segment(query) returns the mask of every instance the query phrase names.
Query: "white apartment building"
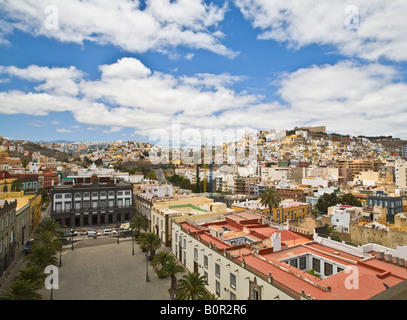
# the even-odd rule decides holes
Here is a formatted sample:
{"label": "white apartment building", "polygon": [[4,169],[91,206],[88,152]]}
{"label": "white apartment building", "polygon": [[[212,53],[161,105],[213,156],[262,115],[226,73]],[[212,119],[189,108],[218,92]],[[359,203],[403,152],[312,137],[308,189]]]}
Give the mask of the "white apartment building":
{"label": "white apartment building", "polygon": [[350,229],[349,228],[351,220],[356,220],[362,216],[363,211],[361,207],[356,207],[345,205],[341,205],[337,204],[339,205],[333,206],[328,208],[328,213],[327,215],[331,217],[331,223],[333,227],[335,227],[336,231],[343,233],[348,233]]}
{"label": "white apartment building", "polygon": [[407,187],[407,162],[399,160],[398,159],[395,163],[395,176],[396,188],[401,189],[406,189]]}
{"label": "white apartment building", "polygon": [[283,168],[267,167],[263,167],[265,168],[261,168],[261,175],[262,181],[284,181],[288,180],[290,168]]}
{"label": "white apartment building", "polygon": [[318,187],[328,188],[330,185],[330,180],[324,177],[307,177],[303,179],[302,180],[302,185],[313,187],[317,188]]}

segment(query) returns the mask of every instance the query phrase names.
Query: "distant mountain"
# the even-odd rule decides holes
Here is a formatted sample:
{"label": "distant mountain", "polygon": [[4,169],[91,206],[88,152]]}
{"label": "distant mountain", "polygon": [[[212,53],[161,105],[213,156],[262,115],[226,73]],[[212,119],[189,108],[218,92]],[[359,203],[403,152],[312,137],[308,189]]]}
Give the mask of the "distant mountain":
{"label": "distant mountain", "polygon": [[76,142],[76,141],[60,140],[55,140],[51,141],[33,141],[33,143],[64,143],[71,144]]}

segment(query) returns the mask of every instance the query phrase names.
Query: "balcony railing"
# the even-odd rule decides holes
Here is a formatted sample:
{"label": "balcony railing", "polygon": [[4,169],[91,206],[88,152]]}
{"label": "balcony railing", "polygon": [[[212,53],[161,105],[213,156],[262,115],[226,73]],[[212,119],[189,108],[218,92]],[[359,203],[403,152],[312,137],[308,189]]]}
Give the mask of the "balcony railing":
{"label": "balcony railing", "polygon": [[80,208],[62,209],[58,209],[52,210],[52,213],[64,213],[91,212],[96,212],[113,210],[124,209],[129,209],[133,208],[134,210],[134,205],[123,205],[121,206],[107,206],[103,207],[99,206],[97,207]]}

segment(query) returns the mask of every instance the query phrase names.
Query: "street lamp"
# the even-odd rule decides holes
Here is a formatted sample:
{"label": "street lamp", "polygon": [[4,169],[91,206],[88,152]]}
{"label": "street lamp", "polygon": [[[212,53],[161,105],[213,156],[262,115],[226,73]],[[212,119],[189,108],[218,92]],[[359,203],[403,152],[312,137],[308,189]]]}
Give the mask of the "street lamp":
{"label": "street lamp", "polygon": [[117,222],[117,244],[119,244],[119,240],[120,230],[119,231],[120,226],[120,222]]}
{"label": "street lamp", "polygon": [[132,253],[133,257],[135,254],[134,245],[135,239],[134,235],[134,231],[132,229]]}
{"label": "street lamp", "polygon": [[59,267],[62,267],[62,238],[60,241],[60,254],[59,263]]}
{"label": "street lamp", "polygon": [[72,242],[71,240],[72,247],[71,245],[71,250],[74,250],[73,241],[74,231],[73,227],[71,230],[70,228],[71,234],[71,238]]}
{"label": "street lamp", "polygon": [[146,282],[149,282],[148,271],[148,252],[145,253],[146,259]]}

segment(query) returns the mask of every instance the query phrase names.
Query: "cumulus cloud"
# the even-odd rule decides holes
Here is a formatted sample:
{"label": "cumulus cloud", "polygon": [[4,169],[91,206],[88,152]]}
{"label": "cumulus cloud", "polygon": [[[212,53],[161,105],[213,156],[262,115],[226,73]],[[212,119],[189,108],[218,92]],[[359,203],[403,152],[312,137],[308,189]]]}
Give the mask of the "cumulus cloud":
{"label": "cumulus cloud", "polygon": [[[25,92],[14,90],[0,93],[1,114],[15,114],[46,115],[52,112],[70,111],[77,122],[87,125],[88,130],[101,126],[110,127],[104,133],[114,133],[126,128],[133,128],[136,134],[148,137],[154,129],[160,129],[171,132],[173,122],[179,122],[182,130],[189,129],[235,129],[246,127],[263,130],[272,129],[287,129],[305,125],[326,125],[329,131],[352,134],[407,136],[405,124],[407,120],[407,86],[396,67],[372,63],[364,64],[347,61],[324,65],[315,65],[288,73],[282,74],[275,84],[278,88],[277,95],[280,101],[269,101],[264,96],[235,91],[234,86],[237,82],[245,81],[246,77],[228,74],[212,74],[204,73],[176,76],[152,70],[136,58],[123,58],[112,64],[100,66],[100,79],[88,80],[80,70],[73,69],[59,70],[37,68],[43,72],[41,76],[30,76],[33,66],[22,69],[0,66],[0,70],[6,70],[10,76],[22,77],[38,84],[33,91]],[[42,85],[55,78],[54,72],[71,76],[65,79],[73,82],[78,95],[73,95],[74,89],[69,94],[60,87],[64,82],[53,82],[53,86]]]}
{"label": "cumulus cloud", "polygon": [[300,1],[290,0],[281,1],[277,0],[233,0],[247,20],[251,22],[253,27],[260,30],[259,39],[268,40],[274,40],[281,43],[285,43],[289,47],[296,49],[312,44],[334,46],[342,54],[349,57],[357,57],[373,61],[383,58],[394,61],[407,61],[407,27],[405,20],[407,13],[407,5],[406,1],[392,0],[384,1],[378,0],[356,0],[351,2],[344,0],[332,0],[324,2],[316,0],[304,0]]}
{"label": "cumulus cloud", "polygon": [[218,24],[222,21],[227,10],[227,6],[220,7],[213,4],[207,4],[202,0],[179,0],[175,2],[168,0],[146,0],[145,8],[141,8],[140,1],[128,0],[55,0],[51,1],[41,0],[4,0],[0,5],[0,9],[4,14],[4,18],[0,20],[0,42],[7,42],[7,36],[15,30],[19,30],[38,36],[43,36],[55,39],[62,42],[69,42],[82,44],[86,41],[91,41],[100,44],[111,44],[133,53],[143,53],[149,50],[165,52],[177,46],[184,46],[195,49],[203,49],[232,58],[238,54],[222,44],[223,33],[219,29]]}

